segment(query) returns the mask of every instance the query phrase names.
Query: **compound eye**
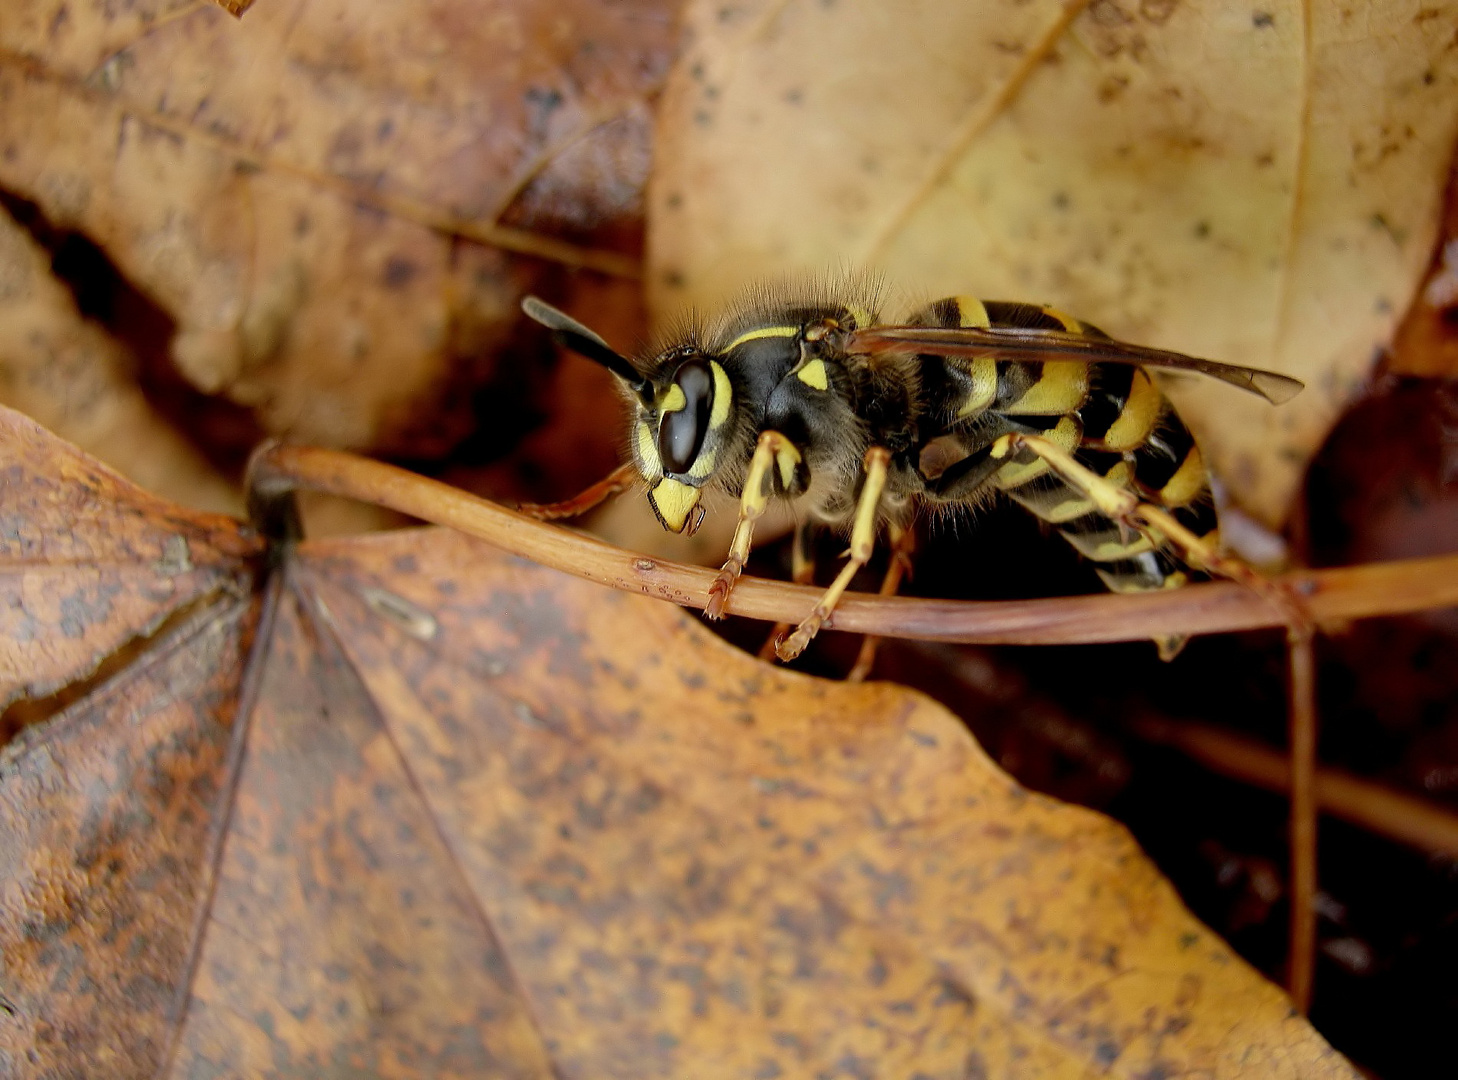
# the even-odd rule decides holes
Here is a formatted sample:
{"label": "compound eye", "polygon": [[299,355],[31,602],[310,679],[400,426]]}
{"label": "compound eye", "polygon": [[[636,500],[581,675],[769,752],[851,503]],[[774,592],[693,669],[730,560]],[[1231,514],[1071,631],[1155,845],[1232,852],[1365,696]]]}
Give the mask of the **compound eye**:
{"label": "compound eye", "polygon": [[668,393],[658,435],[658,449],[666,473],[687,473],[697,457],[706,435],[713,397],[714,380],[708,363],[700,359],[685,361],[678,369]]}

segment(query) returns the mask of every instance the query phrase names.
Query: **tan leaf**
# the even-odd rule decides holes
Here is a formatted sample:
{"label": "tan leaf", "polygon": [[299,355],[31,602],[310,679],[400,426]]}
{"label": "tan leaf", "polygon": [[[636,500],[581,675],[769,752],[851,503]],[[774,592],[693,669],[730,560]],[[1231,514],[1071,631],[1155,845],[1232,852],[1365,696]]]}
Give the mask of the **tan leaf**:
{"label": "tan leaf", "polygon": [[165,490],[187,505],[219,512],[241,512],[242,497],[152,408],[134,382],[135,357],[97,325],[82,318],[70,293],[51,275],[51,258],[14,220],[0,212],[0,402],[23,411],[149,487]]}
{"label": "tan leaf", "polygon": [[1125,338],[1229,362],[1274,368],[1305,379],[1309,390],[1279,411],[1212,385],[1172,388],[1220,472],[1246,506],[1272,523],[1282,519],[1308,460],[1386,342],[1429,257],[1458,116],[1458,54],[1451,46],[1458,9],[1451,4],[1183,4],[1175,0],[1099,0],[1091,4],[926,1],[910,5],[785,3],[689,4],[692,45],[670,81],[660,118],[659,166],[651,195],[650,282],[657,307],[715,302],[750,277],[850,265],[880,270],[913,302],[955,292],[1055,303]]}
{"label": "tan leaf", "polygon": [[[322,1064],[371,1075],[664,1077],[825,1074],[947,1077],[1226,1076],[1353,1077],[1353,1073],[1269,985],[1194,920],[1119,825],[1022,789],[990,762],[953,715],[897,686],[833,684],[768,667],[728,647],[670,606],[580,582],[439,529],[301,544],[270,572],[246,529],[170,509],[8,411],[0,415],[7,527],[0,534],[0,657],[10,673],[47,665],[39,695],[66,679],[81,681],[0,751],[0,942],[6,962],[0,1013],[0,1068],[9,1076],[316,1076]],[[85,681],[114,644],[145,633],[130,663]],[[94,578],[94,598],[65,601],[50,573]]]}
{"label": "tan leaf", "polygon": [[240,22],[204,4],[81,5],[19,0],[0,25],[0,185],[36,203],[54,226],[78,230],[100,246],[128,279],[177,320],[171,360],[191,385],[253,408],[267,430],[313,441],[423,457],[444,452],[472,431],[471,391],[493,380],[496,360],[518,320],[516,302],[551,266],[512,251],[627,274],[636,267],[627,236],[640,217],[639,192],[646,167],[647,95],[661,78],[673,32],[661,0],[604,8],[590,4],[373,3],[267,4]]}

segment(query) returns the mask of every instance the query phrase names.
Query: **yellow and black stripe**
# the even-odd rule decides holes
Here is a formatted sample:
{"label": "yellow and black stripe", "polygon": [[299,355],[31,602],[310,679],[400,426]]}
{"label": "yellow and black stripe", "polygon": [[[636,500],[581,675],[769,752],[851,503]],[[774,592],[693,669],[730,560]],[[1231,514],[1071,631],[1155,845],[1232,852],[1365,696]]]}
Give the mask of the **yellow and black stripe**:
{"label": "yellow and black stripe", "polygon": [[[1197,535],[1206,536],[1217,530],[1205,469],[1194,439],[1150,375],[1136,364],[1014,360],[985,356],[938,356],[920,356],[929,411],[953,429],[977,433],[979,443],[1013,430],[1039,435],[1075,453],[1077,460],[1104,478],[1170,510]],[[1111,591],[1127,592],[1173,587],[1183,583],[1188,575],[1180,562],[1095,510],[1088,498],[1050,473],[1046,464],[1027,450],[999,462],[981,446],[936,479],[933,489],[942,500],[969,499],[988,486],[1000,489],[1055,528],[1096,567]],[[1101,330],[1051,308],[958,296],[936,301],[908,320],[915,325],[939,327],[1020,328],[1108,338]]]}

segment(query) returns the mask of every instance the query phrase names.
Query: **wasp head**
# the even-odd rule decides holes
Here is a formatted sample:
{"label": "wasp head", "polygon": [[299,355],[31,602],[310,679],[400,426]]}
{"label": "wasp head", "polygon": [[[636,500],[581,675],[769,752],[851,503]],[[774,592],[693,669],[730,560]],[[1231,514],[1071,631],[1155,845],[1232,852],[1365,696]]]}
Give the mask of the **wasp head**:
{"label": "wasp head", "polygon": [[605,366],[618,376],[637,402],[631,446],[639,472],[649,487],[649,502],[663,527],[669,531],[694,533],[704,516],[699,503],[703,488],[715,472],[729,432],[733,394],[729,377],[718,361],[690,347],[674,348],[656,358],[649,366],[654,375],[646,375],[591,330],[533,296],[523,300],[523,310],[536,321],[549,328],[557,342]]}

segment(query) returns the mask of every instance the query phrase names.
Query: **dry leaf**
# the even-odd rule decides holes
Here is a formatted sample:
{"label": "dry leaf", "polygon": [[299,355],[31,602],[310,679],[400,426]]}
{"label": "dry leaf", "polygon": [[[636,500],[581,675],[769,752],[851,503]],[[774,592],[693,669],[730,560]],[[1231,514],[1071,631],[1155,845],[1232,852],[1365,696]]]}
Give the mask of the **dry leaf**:
{"label": "dry leaf", "polygon": [[1282,519],[1309,457],[1364,379],[1428,262],[1458,118],[1458,7],[1451,3],[1182,4],[1175,0],[1097,0],[1085,8],[1049,0],[924,1],[913,5],[711,2],[688,5],[692,43],[665,91],[650,209],[650,281],[656,307],[714,303],[748,278],[850,264],[882,271],[914,301],[957,292],[1055,303],[1123,337],[1228,362],[1275,368],[1307,380],[1307,392],[1278,411],[1215,386],[1173,388],[1220,474],[1247,507],[1272,523]]}
{"label": "dry leaf", "polygon": [[[672,607],[572,580],[439,529],[300,544],[270,577],[247,529],[169,508],[9,411],[0,438],[7,484],[0,542],[0,655],[9,693],[45,694],[71,682],[69,705],[22,730],[0,753],[0,1065],[8,1076],[303,1076],[331,1070],[406,1076],[987,1076],[1351,1076],[1355,1075],[1270,986],[1193,919],[1119,825],[1018,788],[939,705],[895,686],[829,683],[773,669],[731,649]],[[124,666],[86,678],[121,643],[147,633]]]}
{"label": "dry leaf", "polygon": [[618,5],[460,2],[264,4],[239,22],[213,6],[157,0],[119,6],[16,0],[0,25],[0,185],[36,203],[54,226],[78,230],[100,245],[125,276],[177,321],[170,361],[192,386],[253,408],[270,433],[421,458],[444,453],[478,426],[472,395],[504,374],[494,364],[517,323],[519,294],[542,283],[552,263],[510,254],[507,249],[625,273],[636,265],[631,250],[647,156],[647,96],[661,78],[673,37],[670,9],[660,0]]}
{"label": "dry leaf", "polygon": [[73,297],[51,274],[51,258],[26,232],[7,215],[0,214],[0,401],[21,410],[151,488],[164,489],[188,505],[215,511],[242,511],[241,497],[153,409],[134,381],[136,360],[123,345],[79,314]]}
{"label": "dry leaf", "polygon": [[1458,379],[1458,157],[1455,157],[1455,169],[1450,177],[1441,237],[1425,279],[1399,327],[1386,367],[1392,374]]}

